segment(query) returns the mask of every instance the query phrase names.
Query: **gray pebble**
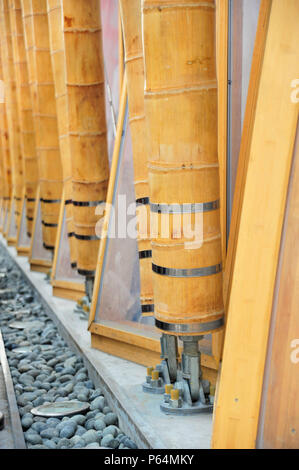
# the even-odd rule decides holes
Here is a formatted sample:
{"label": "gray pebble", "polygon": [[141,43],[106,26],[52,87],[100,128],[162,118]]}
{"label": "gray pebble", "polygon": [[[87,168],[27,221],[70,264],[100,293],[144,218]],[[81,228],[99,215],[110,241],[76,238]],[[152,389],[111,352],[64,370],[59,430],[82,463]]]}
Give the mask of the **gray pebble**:
{"label": "gray pebble", "polygon": [[107,425],[117,425],[118,423],[118,418],[116,414],[112,412],[105,415],[105,416],[104,420]]}
{"label": "gray pebble", "polygon": [[96,419],[92,418],[88,420],[87,420],[85,424],[85,426],[86,430],[94,429],[95,420]]}
{"label": "gray pebble", "polygon": [[107,447],[115,449],[119,446],[119,442],[117,439],[116,440],[112,434],[108,434],[103,437],[101,441],[101,446],[103,447]]}
{"label": "gray pebble", "polygon": [[33,423],[33,417],[31,416],[25,416],[27,415],[23,416],[23,417],[21,421],[23,429],[27,429],[31,427]]}
{"label": "gray pebble", "polygon": [[92,430],[89,430],[82,435],[82,440],[83,438],[86,444],[86,445],[93,442],[98,442],[99,439],[97,434],[96,431]]}
{"label": "gray pebble", "polygon": [[[104,397],[100,397],[102,396],[98,397],[91,402],[90,409],[93,410],[101,410],[102,412],[104,405],[105,407],[105,401]],[[111,424],[115,424],[113,423],[108,423]]]}
{"label": "gray pebble", "polygon": [[105,429],[106,427],[106,425],[103,419],[94,419],[94,429],[97,431],[101,431]]}
{"label": "gray pebble", "polygon": [[63,438],[70,438],[74,435],[76,431],[77,425],[76,423],[70,420],[70,421],[66,423],[64,427],[61,429],[60,433],[60,437]]}
{"label": "gray pebble", "polygon": [[57,445],[54,441],[47,439],[43,441],[43,443],[47,448],[52,449],[57,449]]}
{"label": "gray pebble", "polygon": [[27,442],[33,445],[40,444],[42,444],[42,439],[38,433],[34,434],[33,433],[27,434],[26,432],[25,437],[26,442]]}
{"label": "gray pebble", "polygon": [[75,415],[70,419],[76,422],[76,424],[80,425],[84,425],[84,424],[86,421],[86,416],[85,416],[81,414],[77,414],[79,415]]}
{"label": "gray pebble", "polygon": [[40,436],[44,439],[52,439],[54,437],[58,437],[59,435],[59,434],[58,430],[53,427],[48,427],[50,428],[45,429],[40,432]]}
{"label": "gray pebble", "polygon": [[108,427],[103,430],[103,436],[110,434],[114,436],[112,437],[116,437],[118,435],[119,431],[119,430],[116,426],[112,425],[109,425]]}

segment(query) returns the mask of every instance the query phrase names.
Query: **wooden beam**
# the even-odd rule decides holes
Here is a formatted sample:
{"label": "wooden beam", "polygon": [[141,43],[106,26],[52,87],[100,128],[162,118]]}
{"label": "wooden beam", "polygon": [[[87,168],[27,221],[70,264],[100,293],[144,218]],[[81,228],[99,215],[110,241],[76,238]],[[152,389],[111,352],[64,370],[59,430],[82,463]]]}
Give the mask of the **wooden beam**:
{"label": "wooden beam", "polygon": [[261,439],[258,447],[269,449],[299,449],[299,402],[297,398],[299,390],[299,358],[298,354],[299,338],[299,254],[299,127],[298,125],[296,144],[284,228],[284,234],[281,247],[280,262],[277,278],[275,300],[273,304],[272,323],[272,333],[269,340],[268,353],[268,372],[265,376],[263,402],[264,418],[261,422]]}
{"label": "wooden beam", "polygon": [[240,218],[242,207],[245,183],[247,172],[252,135],[255,118],[257,101],[262,67],[271,8],[272,0],[262,0],[260,8],[255,44],[252,61],[251,73],[247,98],[240,152],[238,163],[238,168],[235,187],[229,239],[224,280],[224,296],[227,307],[228,305],[232,276],[235,258],[235,253],[238,237]]}
{"label": "wooden beam", "polygon": [[297,0],[273,0],[271,10],[252,135],[235,258],[230,297],[221,377],[219,387],[219,396],[216,407],[212,444],[213,448],[255,448],[269,327],[281,235],[299,107],[291,99],[291,82],[298,76],[299,58],[299,30],[298,26],[299,4]]}

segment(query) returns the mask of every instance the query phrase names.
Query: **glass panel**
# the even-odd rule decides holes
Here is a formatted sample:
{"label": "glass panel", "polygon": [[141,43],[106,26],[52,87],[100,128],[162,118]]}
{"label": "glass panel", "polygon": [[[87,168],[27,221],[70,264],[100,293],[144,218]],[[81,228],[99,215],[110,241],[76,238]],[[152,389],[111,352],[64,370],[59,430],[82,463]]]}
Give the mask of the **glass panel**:
{"label": "glass panel", "polygon": [[127,127],[124,143],[123,153],[119,167],[115,190],[115,200],[114,209],[109,229],[109,236],[107,243],[103,274],[100,286],[95,322],[111,326],[127,331],[149,335],[158,339],[160,335],[153,326],[153,318],[144,318],[141,313],[140,294],[139,261],[136,234],[136,224],[134,178],[131,141],[130,133]]}
{"label": "glass panel", "polygon": [[42,226],[41,217],[41,206],[40,199],[38,199],[38,206],[37,215],[35,223],[35,230],[33,234],[32,256],[30,257],[34,260],[40,260],[51,261],[52,259],[51,251],[50,250],[46,250],[43,246]]}
{"label": "glass panel", "polygon": [[24,199],[23,202],[21,220],[21,225],[19,233],[19,237],[17,242],[17,246],[22,247],[30,247],[31,240],[28,236],[27,233],[27,229],[26,210],[26,199]]}
{"label": "glass panel", "polygon": [[70,258],[70,251],[69,242],[67,234],[66,217],[66,212],[64,208],[64,212],[59,242],[58,247],[57,262],[55,276],[55,280],[70,281],[81,283],[84,282],[84,278],[78,274],[76,269],[71,269]]}

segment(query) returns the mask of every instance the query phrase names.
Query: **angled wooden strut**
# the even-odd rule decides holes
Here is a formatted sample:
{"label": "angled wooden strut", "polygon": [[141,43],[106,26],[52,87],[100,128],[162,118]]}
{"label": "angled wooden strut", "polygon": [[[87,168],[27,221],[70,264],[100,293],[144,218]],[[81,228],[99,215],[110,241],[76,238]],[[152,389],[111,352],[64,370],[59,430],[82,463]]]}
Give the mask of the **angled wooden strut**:
{"label": "angled wooden strut", "polygon": [[223,360],[214,424],[212,448],[255,448],[256,440],[268,337],[285,206],[289,180],[298,115],[298,103],[294,103],[291,98],[292,89],[291,85],[299,70],[298,31],[299,5],[298,0],[273,0],[270,15],[265,51],[262,66],[254,121],[248,158],[248,163],[239,228],[227,315],[227,321]]}

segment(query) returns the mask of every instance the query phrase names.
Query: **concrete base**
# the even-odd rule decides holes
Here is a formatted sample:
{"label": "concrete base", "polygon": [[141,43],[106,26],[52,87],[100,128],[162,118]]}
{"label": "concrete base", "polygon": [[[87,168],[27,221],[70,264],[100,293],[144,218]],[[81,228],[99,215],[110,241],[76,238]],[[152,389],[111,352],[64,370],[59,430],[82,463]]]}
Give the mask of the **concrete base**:
{"label": "concrete base", "polygon": [[212,414],[179,417],[166,415],[160,411],[160,406],[163,396],[147,394],[142,391],[142,384],[145,380],[146,368],[136,364],[91,348],[90,341],[90,334],[87,329],[87,322],[80,319],[74,312],[75,302],[52,296],[52,287],[44,281],[44,274],[30,271],[28,259],[17,257],[15,248],[8,247],[5,239],[0,234],[0,240],[32,286],[36,289],[47,312],[57,326],[61,334],[71,347],[82,354],[87,368],[94,383],[102,387],[109,405],[118,413],[122,429],[135,441],[139,448],[165,449],[209,449],[212,432]]}

